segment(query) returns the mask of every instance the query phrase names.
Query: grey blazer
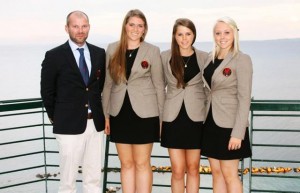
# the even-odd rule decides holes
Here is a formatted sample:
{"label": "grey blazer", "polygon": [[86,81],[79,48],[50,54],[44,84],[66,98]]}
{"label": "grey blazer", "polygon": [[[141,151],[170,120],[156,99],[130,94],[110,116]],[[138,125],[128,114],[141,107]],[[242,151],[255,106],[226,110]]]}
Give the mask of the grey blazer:
{"label": "grey blazer", "polygon": [[204,121],[205,115],[205,101],[206,99],[203,88],[202,74],[201,71],[203,70],[204,64],[207,58],[207,53],[196,49],[194,49],[196,54],[197,60],[200,70],[198,74],[188,82],[186,88],[177,88],[177,79],[173,76],[170,65],[171,54],[171,50],[168,50],[161,53],[162,60],[164,69],[164,72],[167,88],[166,100],[165,100],[163,116],[163,121],[170,122],[174,120],[178,115],[181,107],[184,102],[187,113],[190,119],[194,121]]}
{"label": "grey blazer", "polygon": [[[212,112],[214,120],[217,125],[221,127],[228,128],[233,128],[231,135],[232,136],[240,139],[244,139],[246,129],[249,125],[249,120],[248,122],[251,99],[252,81],[252,77],[253,71],[251,58],[247,55],[240,52],[233,57],[233,53],[228,53],[226,57],[215,71],[212,77],[211,84],[211,89],[209,86],[203,76],[205,90],[206,96],[207,94],[208,104],[206,110],[206,116],[209,111],[210,105],[212,105]],[[232,73],[228,76],[225,76],[223,72],[225,68],[230,69]],[[205,65],[205,68],[211,61],[211,55],[209,55],[209,58]]]}
{"label": "grey blazer", "polygon": [[[132,107],[135,112],[139,117],[144,118],[157,116],[162,117],[163,107],[165,96],[164,83],[163,70],[160,55],[160,48],[146,42],[141,43],[131,70],[131,74],[127,81],[117,84],[112,80],[108,68],[109,62],[118,45],[119,41],[114,43],[109,44],[106,53],[106,77],[103,92],[103,97],[102,97],[104,113],[107,119],[109,115],[116,116],[120,111],[127,90]],[[143,60],[147,62],[148,66],[144,69],[142,65]]]}

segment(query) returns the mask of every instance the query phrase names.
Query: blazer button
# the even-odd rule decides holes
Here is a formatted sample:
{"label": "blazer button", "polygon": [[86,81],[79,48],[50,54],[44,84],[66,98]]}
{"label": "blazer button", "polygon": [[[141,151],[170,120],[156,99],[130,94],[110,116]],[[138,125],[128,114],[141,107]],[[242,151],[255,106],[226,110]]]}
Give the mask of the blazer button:
{"label": "blazer button", "polygon": [[88,107],[88,104],[85,104],[85,107]]}
{"label": "blazer button", "polygon": [[86,91],[89,91],[89,88],[86,88]]}

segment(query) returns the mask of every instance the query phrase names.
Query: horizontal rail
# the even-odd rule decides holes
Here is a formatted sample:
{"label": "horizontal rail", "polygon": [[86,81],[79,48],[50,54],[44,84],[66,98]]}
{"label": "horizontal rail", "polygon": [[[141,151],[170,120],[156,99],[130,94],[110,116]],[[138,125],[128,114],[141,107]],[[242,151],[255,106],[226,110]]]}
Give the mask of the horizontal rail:
{"label": "horizontal rail", "polygon": [[18,116],[22,115],[35,114],[42,113],[45,111],[40,110],[37,110],[33,111],[29,111],[20,113],[16,113],[6,114],[0,115],[0,118],[3,117]]}
{"label": "horizontal rail", "polygon": [[35,125],[30,125],[15,127],[0,129],[0,131],[2,131],[15,130],[19,129],[30,128],[34,127],[43,126],[43,124],[33,124]]}
{"label": "horizontal rail", "polygon": [[290,145],[276,144],[259,144],[253,143],[252,146],[268,147],[282,147],[280,148],[289,147],[294,147],[295,148],[300,147],[300,145]]}
{"label": "horizontal rail", "polygon": [[42,140],[45,138],[42,137],[40,138],[35,138],[23,140],[14,141],[10,142],[0,143],[0,145],[6,145],[20,143],[32,141]]}
{"label": "horizontal rail", "polygon": [[30,98],[28,99],[18,99],[8,100],[0,101],[0,105],[4,104],[19,103],[29,102],[36,101],[41,101],[41,98]]}
{"label": "horizontal rail", "polygon": [[24,154],[20,154],[12,156],[4,157],[0,158],[0,160],[3,160],[15,158],[22,157],[26,156],[40,154],[45,152],[43,151],[36,151],[38,152],[33,152]]}
{"label": "horizontal rail", "polygon": [[26,181],[28,182],[19,183],[6,186],[4,186],[0,187],[0,189],[4,189],[18,186],[30,184],[39,182],[43,182],[46,180],[42,179],[39,179],[41,180]]}
{"label": "horizontal rail", "polygon": [[277,160],[263,159],[252,159],[253,162],[267,162],[282,163],[300,163],[300,161],[295,161],[297,160],[293,161],[295,160]]}
{"label": "horizontal rail", "polygon": [[46,166],[44,165],[40,165],[38,166],[28,167],[20,169],[7,171],[3,172],[0,173],[0,175],[7,174],[8,173],[12,173],[16,172],[29,170],[39,168],[43,168]]}
{"label": "horizontal rail", "polygon": [[253,111],[300,111],[300,101],[298,100],[293,100],[289,101],[283,100],[276,100],[272,101],[262,100],[252,100],[251,102],[251,106],[250,110]]}
{"label": "horizontal rail", "polygon": [[287,193],[299,193],[299,191],[285,191],[279,190],[281,191],[275,190],[266,190],[256,189],[252,189],[251,192],[258,192],[263,193],[261,192],[274,193],[284,193],[282,192]]}
{"label": "horizontal rail", "polygon": [[261,174],[252,174],[252,177],[261,177],[276,178],[288,178],[293,179],[291,178],[296,179],[300,179],[300,176],[283,175],[273,175],[265,173]]}
{"label": "horizontal rail", "polygon": [[26,110],[30,109],[41,108],[43,105],[42,101],[35,101],[33,102],[27,103],[23,102],[25,103],[8,104],[1,104],[0,107],[0,112],[12,111],[21,110],[27,109]]}
{"label": "horizontal rail", "polygon": [[300,132],[300,130],[298,129],[252,129],[252,131],[263,132],[275,132],[273,131],[278,132]]}

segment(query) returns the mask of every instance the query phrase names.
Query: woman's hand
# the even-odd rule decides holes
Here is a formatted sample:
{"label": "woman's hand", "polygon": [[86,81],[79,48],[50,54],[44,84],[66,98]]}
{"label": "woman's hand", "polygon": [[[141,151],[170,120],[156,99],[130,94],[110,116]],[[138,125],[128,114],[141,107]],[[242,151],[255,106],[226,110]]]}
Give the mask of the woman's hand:
{"label": "woman's hand", "polygon": [[105,118],[105,128],[104,132],[106,135],[110,135],[110,122],[109,118]]}
{"label": "woman's hand", "polygon": [[229,141],[228,148],[228,150],[236,150],[241,148],[241,141],[243,140],[233,137],[231,137]]}

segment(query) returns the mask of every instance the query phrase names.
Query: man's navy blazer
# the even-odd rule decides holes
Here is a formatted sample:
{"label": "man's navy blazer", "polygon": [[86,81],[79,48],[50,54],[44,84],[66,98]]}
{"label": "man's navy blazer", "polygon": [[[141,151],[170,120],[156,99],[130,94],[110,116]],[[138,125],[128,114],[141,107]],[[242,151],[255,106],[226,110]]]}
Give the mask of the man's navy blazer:
{"label": "man's navy blazer", "polygon": [[67,41],[66,43],[46,52],[45,57],[42,63],[41,78],[41,94],[48,116],[53,122],[53,133],[60,134],[80,134],[84,132],[86,128],[87,122],[88,107],[89,105],[93,115],[93,121],[98,132],[104,130],[105,120],[102,107],[101,95],[105,78],[105,53],[104,49],[98,47],[87,43],[90,54],[91,62],[91,71],[87,87],[84,82],[69,43]]}

